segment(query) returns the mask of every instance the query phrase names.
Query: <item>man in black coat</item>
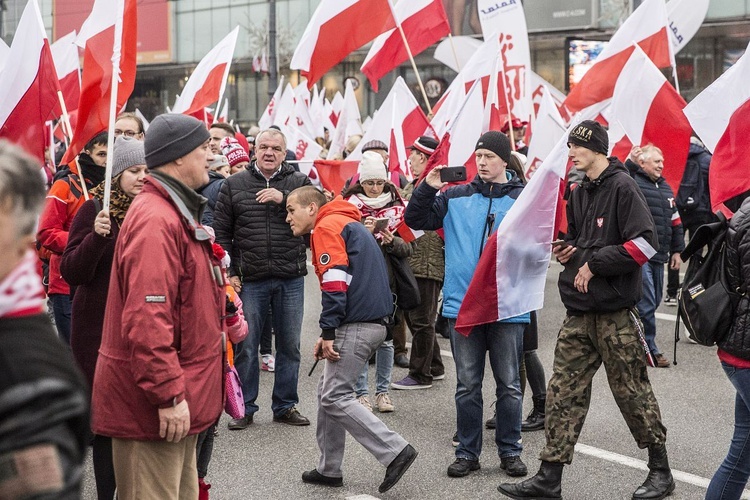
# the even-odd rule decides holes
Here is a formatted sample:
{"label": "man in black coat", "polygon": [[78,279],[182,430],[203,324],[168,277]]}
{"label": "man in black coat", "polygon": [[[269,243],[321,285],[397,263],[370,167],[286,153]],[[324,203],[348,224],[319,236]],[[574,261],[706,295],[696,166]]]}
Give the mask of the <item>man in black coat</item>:
{"label": "man in black coat", "polygon": [[269,129],[259,133],[256,139],[256,161],[249,169],[229,177],[222,186],[214,213],[214,228],[217,242],[228,252],[232,260],[228,273],[232,284],[240,295],[250,335],[235,348],[235,365],[242,381],[245,404],[245,417],[230,421],[229,429],[242,430],[252,423],[254,414],[259,408],[255,401],[257,397],[260,373],[258,355],[260,336],[271,307],[276,346],[275,380],[272,397],[273,421],[299,426],[309,424],[309,420],[300,414],[296,407],[298,400],[297,390],[300,360],[300,339],[304,305],[304,277],[307,273],[306,248],[302,237],[294,236],[286,220],[286,196],[295,189],[312,183],[307,176],[295,170],[284,161],[287,140],[281,131]]}

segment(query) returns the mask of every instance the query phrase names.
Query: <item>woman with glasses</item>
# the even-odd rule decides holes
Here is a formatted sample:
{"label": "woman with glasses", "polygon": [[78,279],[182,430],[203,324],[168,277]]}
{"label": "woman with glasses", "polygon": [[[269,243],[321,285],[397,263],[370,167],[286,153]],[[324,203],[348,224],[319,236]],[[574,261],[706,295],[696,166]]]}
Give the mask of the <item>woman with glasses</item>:
{"label": "woman with glasses", "polygon": [[116,119],[114,133],[115,137],[124,136],[134,138],[138,140],[143,141],[145,137],[144,132],[144,124],[140,117],[131,112],[124,112],[119,114]]}
{"label": "woman with glasses", "polygon": [[[381,246],[388,270],[390,287],[393,292],[395,284],[393,274],[387,254],[400,258],[408,257],[411,253],[411,246],[395,234],[398,227],[402,225],[405,206],[396,186],[388,181],[388,172],[381,155],[372,151],[368,151],[363,154],[358,170],[358,180],[346,190],[343,197],[358,208],[362,214],[365,227],[371,231]],[[380,412],[394,412],[394,406],[388,393],[391,380],[394,360],[394,352],[392,332],[393,326],[389,326],[386,339],[376,353],[376,383],[375,404]],[[368,396],[368,366],[366,365],[355,386],[356,398],[367,408],[372,410],[372,404]],[[387,219],[385,227],[381,229],[378,219]]]}

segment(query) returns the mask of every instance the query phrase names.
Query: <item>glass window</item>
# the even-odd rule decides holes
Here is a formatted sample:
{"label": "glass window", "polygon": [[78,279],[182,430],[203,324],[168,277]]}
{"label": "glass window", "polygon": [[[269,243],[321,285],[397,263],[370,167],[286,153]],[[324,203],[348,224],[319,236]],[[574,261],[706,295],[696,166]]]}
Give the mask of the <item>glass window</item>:
{"label": "glass window", "polygon": [[709,19],[716,19],[732,17],[741,17],[747,15],[748,11],[748,4],[747,0],[711,0],[706,18]]}

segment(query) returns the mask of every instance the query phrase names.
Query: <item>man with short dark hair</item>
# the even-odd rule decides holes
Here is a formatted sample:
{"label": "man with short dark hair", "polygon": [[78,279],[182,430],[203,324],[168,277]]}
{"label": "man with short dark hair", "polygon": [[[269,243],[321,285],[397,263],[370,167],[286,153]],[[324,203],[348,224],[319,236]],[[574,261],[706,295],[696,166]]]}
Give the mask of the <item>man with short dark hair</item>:
{"label": "man with short dark hair", "polygon": [[386,468],[386,475],[379,489],[380,494],[387,491],[397,483],[416,458],[417,451],[358,401],[354,395],[354,384],[370,357],[386,338],[386,322],[393,311],[387,269],[379,245],[361,222],[361,213],[355,206],[339,197],[328,204],[323,193],[309,185],[293,191],[286,200],[287,220],[295,237],[311,233],[312,261],[321,286],[322,308],[320,319],[321,335],[314,348],[314,358],[326,360],[318,387],[317,440],[321,453],[318,467],[301,475],[303,482],[333,487],[342,486],[342,465],[347,432],[370,452]]}
{"label": "man with short dark hair", "polygon": [[245,401],[245,417],[230,421],[229,428],[233,430],[244,429],[252,423],[254,413],[259,409],[257,401],[260,373],[258,354],[261,333],[270,307],[275,335],[276,351],[272,408],[274,421],[296,426],[309,425],[309,420],[300,414],[296,406],[300,400],[297,392],[300,361],[300,341],[304,302],[304,277],[307,273],[305,240],[293,234],[286,222],[286,196],[295,189],[311,183],[307,176],[296,171],[284,161],[286,139],[282,132],[274,129],[261,131],[256,138],[257,161],[248,169],[227,178],[221,189],[214,213],[214,227],[217,242],[230,254],[232,263],[228,271],[231,283],[240,294],[250,333],[246,339],[237,345],[235,353],[235,364],[242,382]]}
{"label": "man with short dark hair", "polygon": [[547,389],[545,413],[546,445],[541,453],[541,467],[535,476],[520,483],[499,485],[498,490],[509,498],[520,499],[548,498],[561,499],[561,485],[563,466],[572,462],[575,447],[589,408],[592,380],[600,366],[604,364],[611,391],[639,448],[648,448],[650,470],[646,480],[632,495],[633,500],[662,499],[673,491],[675,486],[668,463],[666,445],[666,429],[662,423],[659,407],[649,382],[644,351],[645,341],[639,332],[640,323],[635,306],[641,295],[641,266],[655,254],[658,243],[652,218],[643,195],[627,170],[616,157],[607,158],[609,141],[607,131],[596,121],[586,120],[574,127],[568,137],[569,157],[575,168],[585,174],[582,185],[572,191],[567,207],[568,230],[564,243],[553,246],[553,253],[564,268],[559,277],[558,286],[567,314],[557,338],[553,374]]}
{"label": "man with short dark hair", "polygon": [[210,147],[213,153],[218,155],[222,154],[220,146],[221,140],[227,137],[235,138],[235,132],[233,128],[230,124],[221,122],[216,122],[211,125],[209,130],[210,136]]}

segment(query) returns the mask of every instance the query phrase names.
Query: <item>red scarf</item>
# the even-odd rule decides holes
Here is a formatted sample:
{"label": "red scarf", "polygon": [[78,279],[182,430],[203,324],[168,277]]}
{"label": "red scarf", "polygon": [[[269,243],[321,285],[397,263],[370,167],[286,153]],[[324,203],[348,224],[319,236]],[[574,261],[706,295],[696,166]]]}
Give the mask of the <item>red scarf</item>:
{"label": "red scarf", "polygon": [[45,296],[41,278],[37,272],[36,263],[36,254],[29,249],[20,262],[0,284],[0,318],[14,318],[39,314],[44,312]]}
{"label": "red scarf", "polygon": [[[364,217],[386,218],[390,219],[387,229],[395,235],[400,228],[404,221],[403,220],[405,208],[403,201],[398,196],[393,205],[378,209],[372,207],[368,205],[360,198],[356,195],[352,195],[346,200],[358,208]],[[383,235],[375,234],[376,239],[381,239]]]}

